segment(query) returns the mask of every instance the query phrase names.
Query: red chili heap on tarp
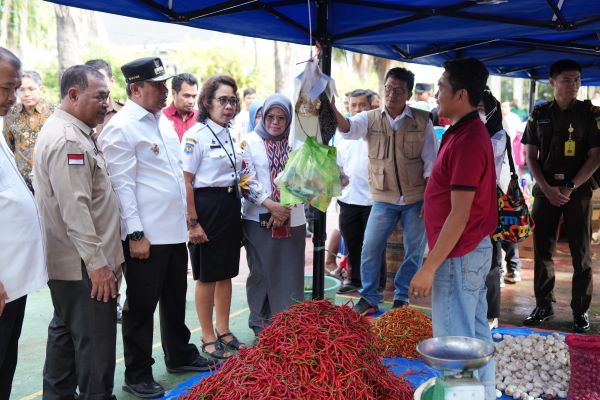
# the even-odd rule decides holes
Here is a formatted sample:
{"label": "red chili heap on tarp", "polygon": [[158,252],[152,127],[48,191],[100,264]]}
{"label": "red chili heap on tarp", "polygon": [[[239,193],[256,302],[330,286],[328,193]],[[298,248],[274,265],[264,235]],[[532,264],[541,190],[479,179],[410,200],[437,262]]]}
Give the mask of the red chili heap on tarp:
{"label": "red chili heap on tarp", "polygon": [[412,358],[410,359],[419,358],[419,354],[416,350],[416,345],[421,341],[432,337],[432,323],[430,318],[422,312],[409,306],[390,310],[378,318],[374,323],[374,330],[376,337],[375,345],[384,357],[397,358],[395,357]]}
{"label": "red chili heap on tarp", "polygon": [[180,398],[187,400],[198,399],[223,400],[252,399],[345,400],[365,400],[369,399],[392,400],[412,400],[414,391],[405,380],[396,376],[381,363],[380,355],[373,345],[375,339],[367,319],[354,312],[347,306],[336,306],[325,300],[305,302],[295,305],[274,317],[273,324],[264,330],[254,348],[240,351],[238,355],[229,359],[217,373],[204,379],[185,396]]}

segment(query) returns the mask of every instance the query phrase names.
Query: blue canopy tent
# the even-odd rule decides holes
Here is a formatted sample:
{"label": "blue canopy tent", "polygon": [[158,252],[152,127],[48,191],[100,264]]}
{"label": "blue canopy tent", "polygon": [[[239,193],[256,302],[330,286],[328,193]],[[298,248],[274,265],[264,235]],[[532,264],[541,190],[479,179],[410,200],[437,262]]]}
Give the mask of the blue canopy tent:
{"label": "blue canopy tent", "polygon": [[[440,66],[445,60],[460,57],[476,57],[484,62],[492,74],[538,80],[548,78],[548,65],[560,58],[572,58],[584,66],[583,84],[600,84],[600,1],[596,0],[332,0],[115,0],[108,1],[88,0],[51,0],[59,4],[150,20],[174,23],[210,30],[260,38],[303,44],[318,41],[323,49],[321,63],[323,72],[330,74],[332,47],[403,61]],[[315,248],[313,297],[323,298],[325,227],[325,215],[319,212],[313,240]]]}

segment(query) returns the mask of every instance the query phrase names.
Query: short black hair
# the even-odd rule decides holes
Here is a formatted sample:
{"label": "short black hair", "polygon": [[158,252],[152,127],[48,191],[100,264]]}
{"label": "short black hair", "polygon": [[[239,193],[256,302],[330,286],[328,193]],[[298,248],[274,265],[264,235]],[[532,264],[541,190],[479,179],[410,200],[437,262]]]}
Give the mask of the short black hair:
{"label": "short black hair", "polygon": [[458,90],[465,89],[469,96],[469,102],[473,107],[477,107],[482,98],[486,85],[489,74],[484,64],[480,61],[474,58],[465,58],[461,59],[449,60],[443,63],[443,67],[447,75],[448,81],[452,88],[453,93]]}
{"label": "short black hair", "polygon": [[193,75],[189,73],[180,73],[182,74],[175,75],[172,79],[172,90],[173,90],[177,93],[179,93],[184,82],[191,86],[198,86],[198,82],[197,78]]}
{"label": "short black hair", "polygon": [[387,71],[384,81],[385,83],[391,75],[392,78],[406,82],[407,88],[410,93],[413,90],[415,78],[414,73],[404,68],[400,67],[396,67]]}
{"label": "short black hair", "polygon": [[21,70],[22,66],[20,59],[13,53],[9,50],[3,47],[0,47],[0,61],[6,61],[10,63],[15,69],[20,70]]}
{"label": "short black hair", "polygon": [[256,94],[256,90],[251,88],[248,88],[243,91],[243,95],[242,98],[244,98],[248,95]]}
{"label": "short black hair", "polygon": [[380,95],[376,92],[372,90],[368,89],[366,90],[369,103],[370,104],[372,104],[374,98],[380,98]]}
{"label": "short black hair", "polygon": [[60,81],[60,91],[61,99],[63,99],[67,96],[69,89],[75,87],[82,91],[87,90],[90,75],[98,78],[104,81],[103,75],[96,69],[87,65],[74,65],[76,66],[69,67],[63,74]]}
{"label": "short black hair", "polygon": [[93,59],[85,62],[85,65],[89,66],[99,71],[103,69],[107,72],[108,77],[111,78],[113,77],[113,72],[111,67],[105,60],[101,59]]}
{"label": "short black hair", "polygon": [[582,72],[582,68],[580,64],[573,60],[569,59],[562,59],[553,63],[550,68],[549,73],[550,78],[554,78],[561,73],[567,71],[575,71]]}
{"label": "short black hair", "polygon": [[348,97],[354,97],[367,96],[368,99],[369,94],[367,90],[361,89],[357,89],[348,93]]}

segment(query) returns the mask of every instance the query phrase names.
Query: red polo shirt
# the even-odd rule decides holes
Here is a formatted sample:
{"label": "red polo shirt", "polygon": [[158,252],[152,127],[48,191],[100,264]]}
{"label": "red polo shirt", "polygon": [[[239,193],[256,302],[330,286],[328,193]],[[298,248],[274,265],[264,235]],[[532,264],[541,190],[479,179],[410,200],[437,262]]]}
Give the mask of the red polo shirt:
{"label": "red polo shirt", "polygon": [[450,127],[443,136],[439,152],[427,184],[424,201],[424,218],[429,247],[434,247],[444,224],[451,210],[451,191],[456,190],[476,191],[467,224],[458,242],[448,256],[450,258],[463,256],[476,248],[483,238],[490,235],[495,231],[498,222],[497,207],[496,180],[492,144],[488,133],[475,110]]}
{"label": "red polo shirt", "polygon": [[163,110],[163,114],[171,121],[175,130],[178,135],[180,141],[181,141],[184,133],[191,127],[196,123],[196,119],[198,115],[198,110],[194,109],[184,120],[177,111],[175,107],[173,101],[170,105]]}

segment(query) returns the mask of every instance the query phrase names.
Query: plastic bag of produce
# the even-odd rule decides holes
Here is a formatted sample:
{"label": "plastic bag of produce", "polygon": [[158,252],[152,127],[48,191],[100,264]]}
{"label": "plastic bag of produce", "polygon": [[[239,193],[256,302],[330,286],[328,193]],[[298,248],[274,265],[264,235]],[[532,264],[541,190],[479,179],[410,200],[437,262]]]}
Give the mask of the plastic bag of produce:
{"label": "plastic bag of produce", "polygon": [[281,194],[280,202],[285,205],[290,205],[302,203],[307,203],[320,210],[325,212],[332,197],[341,195],[340,174],[336,161],[336,148],[319,144],[311,137],[307,137],[305,143],[298,149],[290,153],[284,170],[278,182]]}
{"label": "plastic bag of produce", "polygon": [[566,336],[566,342],[569,347],[569,351],[571,367],[571,373],[567,398],[570,400],[595,400],[600,399],[600,337],[596,336],[572,335]]}

